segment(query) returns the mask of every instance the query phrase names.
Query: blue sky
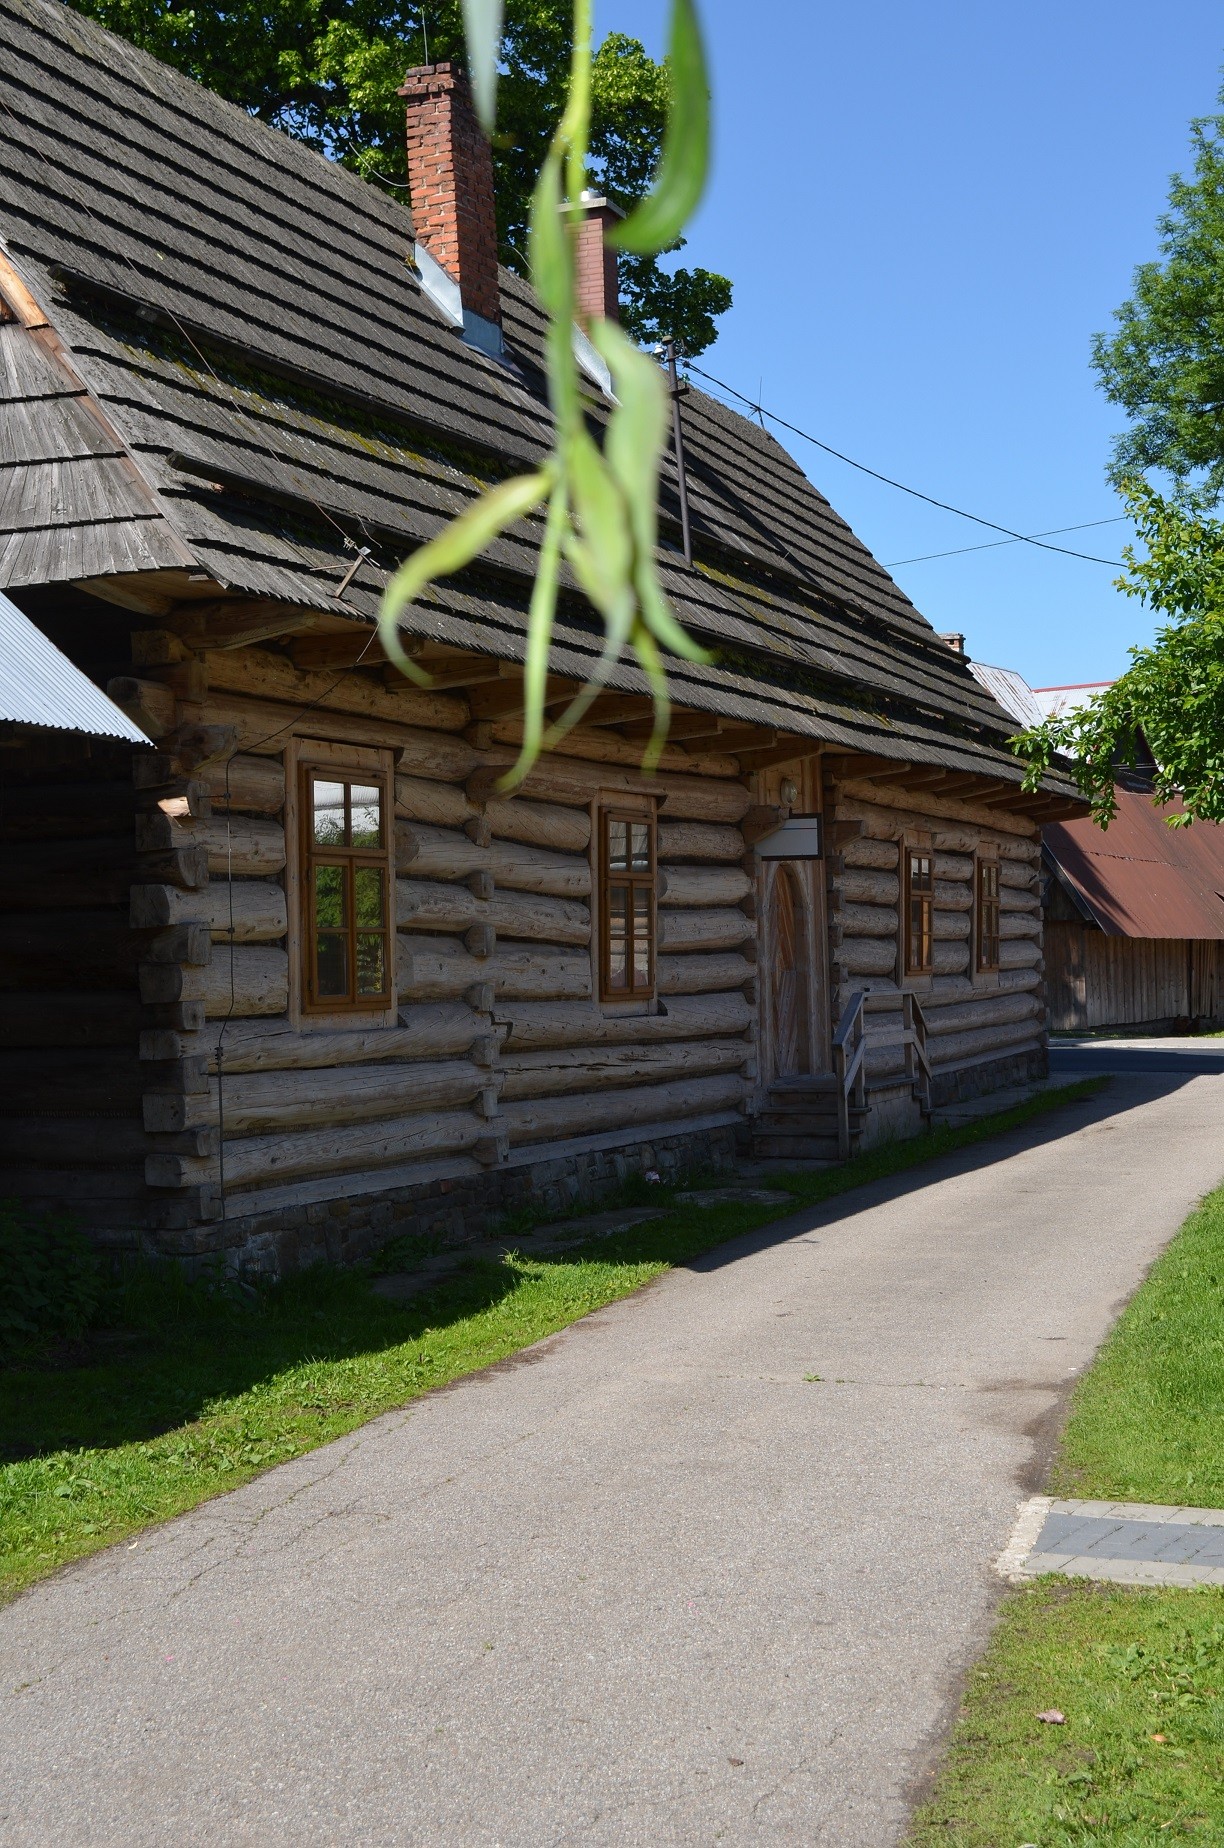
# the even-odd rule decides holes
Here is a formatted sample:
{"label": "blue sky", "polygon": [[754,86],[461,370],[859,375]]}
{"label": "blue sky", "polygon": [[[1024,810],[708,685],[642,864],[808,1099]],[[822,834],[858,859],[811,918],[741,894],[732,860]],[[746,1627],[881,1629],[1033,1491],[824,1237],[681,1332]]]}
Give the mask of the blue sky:
{"label": "blue sky", "polygon": [[[1224,61],[1224,11],[1207,1],[1033,0],[1023,8],[976,3],[811,6],[798,0],[701,0],[713,69],[717,140],[715,177],[684,257],[733,277],[737,301],[703,366],[847,454],[924,491],[1026,533],[1109,517],[1120,511],[1103,473],[1118,414],[1098,390],[1088,364],[1090,338],[1128,293],[1133,265],[1153,255],[1170,173],[1186,165],[1189,118],[1213,111]],[[1020,669],[1035,686],[1109,678],[1126,666],[1126,647],[1151,635],[1148,612],[1112,589],[1113,569],[1017,546],[896,568],[894,576],[939,630],[964,630],[971,655]],[[991,534],[872,482],[794,438],[785,438],[802,466],[885,564],[990,539]],[[599,0],[598,28],[629,31],[660,51],[666,0]],[[1128,528],[1112,524],[1055,541],[1116,560]]]}

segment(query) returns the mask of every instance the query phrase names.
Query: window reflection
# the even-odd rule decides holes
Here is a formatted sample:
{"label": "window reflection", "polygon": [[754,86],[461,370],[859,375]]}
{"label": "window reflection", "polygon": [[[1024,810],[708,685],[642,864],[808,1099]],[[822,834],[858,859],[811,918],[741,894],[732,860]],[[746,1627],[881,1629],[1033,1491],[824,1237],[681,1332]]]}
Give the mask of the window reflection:
{"label": "window reflection", "polygon": [[381,818],[381,792],[376,786],[352,785],[351,790],[351,844],[360,847],[379,847],[382,841]]}
{"label": "window reflection", "polygon": [[602,903],[601,989],[606,998],[649,996],[654,988],[654,921],[655,917],[654,824],[652,817],[626,816],[605,812],[601,819],[602,863],[601,881]]}
{"label": "window reflection", "polygon": [[384,795],[380,785],[365,778],[322,774],[307,769],[303,774],[308,823],[306,887],[310,948],[306,959],[307,1003],[355,1007],[390,998],[389,866],[383,817]]}
{"label": "window reflection", "polygon": [[318,845],[344,845],[346,838],[346,786],[341,783],[318,780],[313,784],[313,838]]}

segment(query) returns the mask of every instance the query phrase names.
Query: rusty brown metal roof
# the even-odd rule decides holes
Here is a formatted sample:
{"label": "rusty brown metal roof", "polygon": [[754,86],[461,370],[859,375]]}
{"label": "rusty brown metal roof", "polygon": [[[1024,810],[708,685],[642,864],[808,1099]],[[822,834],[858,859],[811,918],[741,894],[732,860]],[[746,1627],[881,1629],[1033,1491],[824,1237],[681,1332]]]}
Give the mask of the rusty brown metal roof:
{"label": "rusty brown metal roof", "polygon": [[1118,787],[1118,812],[1106,831],[1088,818],[1050,824],[1042,830],[1045,850],[1089,914],[1107,934],[1142,939],[1224,939],[1224,826],[1202,821],[1178,828],[1167,826],[1167,817],[1180,811],[1180,804],[1158,805],[1144,792]]}

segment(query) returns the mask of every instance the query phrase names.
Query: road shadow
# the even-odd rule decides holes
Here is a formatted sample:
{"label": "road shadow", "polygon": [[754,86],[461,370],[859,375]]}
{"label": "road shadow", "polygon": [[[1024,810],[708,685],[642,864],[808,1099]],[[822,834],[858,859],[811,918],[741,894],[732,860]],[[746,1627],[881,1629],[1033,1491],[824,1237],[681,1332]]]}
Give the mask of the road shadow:
{"label": "road shadow", "polygon": [[[1185,1087],[1201,1073],[1172,1072],[1110,1074],[1110,1082],[1094,1096],[1061,1102],[1043,1114],[1010,1129],[993,1130],[979,1142],[929,1157],[888,1176],[869,1177],[828,1199],[805,1204],[783,1217],[687,1260],[686,1267],[696,1272],[711,1271],[786,1241],[804,1231],[826,1227],[859,1212],[917,1195],[952,1178],[979,1173],[1014,1158],[1017,1154],[1049,1146],[1098,1125],[1104,1125]],[[779,1173],[775,1184],[785,1187],[787,1178]]]}
{"label": "road shadow", "polygon": [[[191,1424],[217,1406],[294,1370],[382,1353],[496,1308],[522,1284],[523,1270],[514,1262],[476,1256],[405,1303],[390,1302],[373,1292],[368,1274],[317,1267],[245,1300],[231,1296],[158,1315],[156,1301],[138,1326],[109,1330],[81,1344],[80,1351],[45,1355],[40,1364],[0,1371],[0,1463],[16,1463],[52,1452],[106,1448],[150,1439]],[[1117,1078],[1095,1096],[1062,1102],[1011,1129],[991,1130],[979,1141],[922,1158],[913,1143],[859,1157],[845,1170],[793,1177],[800,1204],[780,1218],[771,1206],[735,1203],[700,1208],[660,1200],[660,1218],[565,1250],[533,1253],[524,1237],[525,1262],[555,1271],[598,1263],[643,1266],[643,1282],[661,1265],[707,1273],[874,1207],[918,1194],[953,1177],[973,1174],[1119,1118],[1193,1081],[1187,1076],[1160,1074]],[[895,1172],[879,1174],[880,1159],[905,1164]],[[839,1189],[831,1198],[816,1197],[826,1186]]]}

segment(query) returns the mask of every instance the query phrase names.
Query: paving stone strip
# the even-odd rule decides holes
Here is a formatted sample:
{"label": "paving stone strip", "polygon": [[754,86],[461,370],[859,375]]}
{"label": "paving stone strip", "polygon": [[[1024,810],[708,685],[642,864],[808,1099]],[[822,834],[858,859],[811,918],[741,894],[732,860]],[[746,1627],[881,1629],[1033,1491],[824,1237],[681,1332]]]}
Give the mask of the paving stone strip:
{"label": "paving stone strip", "polygon": [[1045,1572],[1134,1584],[1224,1585],[1224,1510],[1034,1496],[1022,1504],[1009,1546],[996,1562],[999,1572],[1013,1582],[1023,1582]]}

